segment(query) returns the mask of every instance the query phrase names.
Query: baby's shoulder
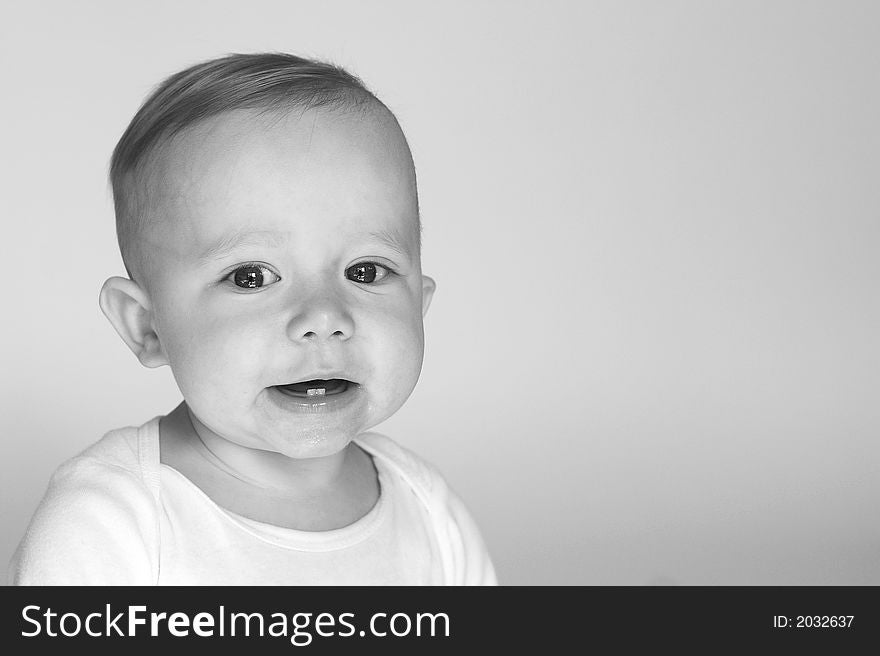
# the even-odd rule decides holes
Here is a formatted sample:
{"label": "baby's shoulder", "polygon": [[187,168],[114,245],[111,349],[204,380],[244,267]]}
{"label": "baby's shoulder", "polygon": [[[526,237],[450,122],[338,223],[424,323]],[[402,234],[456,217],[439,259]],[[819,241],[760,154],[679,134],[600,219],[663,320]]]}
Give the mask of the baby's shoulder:
{"label": "baby's shoulder", "polygon": [[151,483],[150,468],[143,460],[143,448],[140,444],[139,428],[128,427],[107,432],[102,438],[59,466],[51,477],[43,505],[47,506],[77,507],[84,512],[90,512],[110,506],[131,505],[140,506],[142,510],[147,510],[157,496],[158,488]]}
{"label": "baby's shoulder", "polygon": [[432,464],[413,451],[401,445],[389,437],[379,433],[370,432],[359,435],[356,441],[362,448],[384,465],[406,480],[412,487],[431,495],[444,494],[447,489],[446,481],[438,469]]}
{"label": "baby's shoulder", "polygon": [[153,476],[151,470],[156,468],[159,464],[150,462],[150,454],[154,451],[158,452],[158,430],[155,436],[150,435],[150,422],[140,427],[131,426],[109,431],[104,436],[58,467],[52,478],[52,485],[99,479],[129,480],[141,483],[149,488],[149,481]]}
{"label": "baby's shoulder", "polygon": [[90,445],[70,460],[66,464],[88,461],[99,463],[109,466],[121,467],[125,469],[136,469],[138,465],[138,427],[129,426],[107,432],[98,440]]}
{"label": "baby's shoulder", "polygon": [[394,471],[407,482],[428,511],[441,553],[447,583],[457,585],[497,585],[496,575],[478,527],[458,495],[449,487],[444,477],[436,467],[415,453],[386,436],[376,433],[367,433],[358,437],[357,443],[375,458],[379,467],[383,466]]}
{"label": "baby's shoulder", "polygon": [[61,465],[51,477],[47,491],[37,508],[10,566],[10,580],[16,583],[48,585],[110,583],[128,584],[152,582],[155,578],[158,516],[157,495],[144,474],[139,428],[127,428],[108,433],[97,442]]}

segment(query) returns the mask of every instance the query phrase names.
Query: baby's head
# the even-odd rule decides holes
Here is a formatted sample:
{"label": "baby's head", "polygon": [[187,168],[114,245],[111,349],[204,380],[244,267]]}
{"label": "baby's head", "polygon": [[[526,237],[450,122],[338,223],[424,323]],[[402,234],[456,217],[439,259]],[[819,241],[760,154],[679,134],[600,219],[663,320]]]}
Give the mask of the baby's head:
{"label": "baby's head", "polygon": [[357,435],[392,415],[411,394],[420,373],[424,346],[422,318],[434,292],[434,282],[421,273],[419,216],[415,174],[409,148],[393,114],[354,77],[335,67],[282,54],[235,55],[197,65],[168,79],[146,101],[115,148],[111,168],[120,249],[130,278],[110,278],[101,291],[101,308],[145,367],[169,365],[192,414],[216,435],[241,445],[304,458],[335,454]]}

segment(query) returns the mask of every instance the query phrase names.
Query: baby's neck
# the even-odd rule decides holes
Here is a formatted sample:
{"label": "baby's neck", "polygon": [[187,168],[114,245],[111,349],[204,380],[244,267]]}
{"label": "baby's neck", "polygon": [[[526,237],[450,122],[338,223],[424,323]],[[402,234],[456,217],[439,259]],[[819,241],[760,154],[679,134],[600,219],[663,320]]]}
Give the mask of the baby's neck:
{"label": "baby's neck", "polygon": [[322,491],[337,488],[348,473],[353,445],[343,451],[320,458],[294,459],[280,453],[239,445],[217,436],[189,413],[194,440],[193,445],[207,460],[230,475],[257,488],[264,489],[274,494],[282,494],[286,496],[311,496]]}
{"label": "baby's neck", "polygon": [[190,415],[185,404],[181,405],[160,421],[160,446],[161,462],[179,471],[223,508],[252,519],[290,528],[318,531],[346,526],[366,514],[379,498],[378,479],[371,458],[356,445],[351,444],[341,452],[323,458],[295,459],[276,453],[234,444],[212,433]]}

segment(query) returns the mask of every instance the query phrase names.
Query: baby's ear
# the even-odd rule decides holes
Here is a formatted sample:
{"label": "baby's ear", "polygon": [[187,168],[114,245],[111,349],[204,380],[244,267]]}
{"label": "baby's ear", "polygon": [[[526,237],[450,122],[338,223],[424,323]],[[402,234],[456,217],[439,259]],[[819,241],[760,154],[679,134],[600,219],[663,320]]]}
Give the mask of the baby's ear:
{"label": "baby's ear", "polygon": [[434,293],[436,289],[436,284],[434,280],[428,276],[422,274],[422,307],[423,317],[425,316],[430,305]]}
{"label": "baby's ear", "polygon": [[144,366],[153,368],[168,364],[168,360],[161,345],[152,323],[152,305],[148,296],[137,283],[129,279],[118,277],[111,277],[104,283],[99,296],[99,303],[103,312],[120,336]]}

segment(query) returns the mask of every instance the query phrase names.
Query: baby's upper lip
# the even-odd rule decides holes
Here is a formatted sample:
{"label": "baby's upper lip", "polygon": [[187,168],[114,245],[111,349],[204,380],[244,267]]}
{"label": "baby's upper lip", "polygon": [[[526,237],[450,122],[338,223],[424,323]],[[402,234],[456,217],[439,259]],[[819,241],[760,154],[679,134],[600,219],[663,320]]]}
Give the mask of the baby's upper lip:
{"label": "baby's upper lip", "polygon": [[281,385],[287,385],[315,380],[323,380],[340,379],[355,383],[357,382],[349,376],[351,375],[341,370],[317,370],[302,375],[298,374],[293,378],[279,384]]}

